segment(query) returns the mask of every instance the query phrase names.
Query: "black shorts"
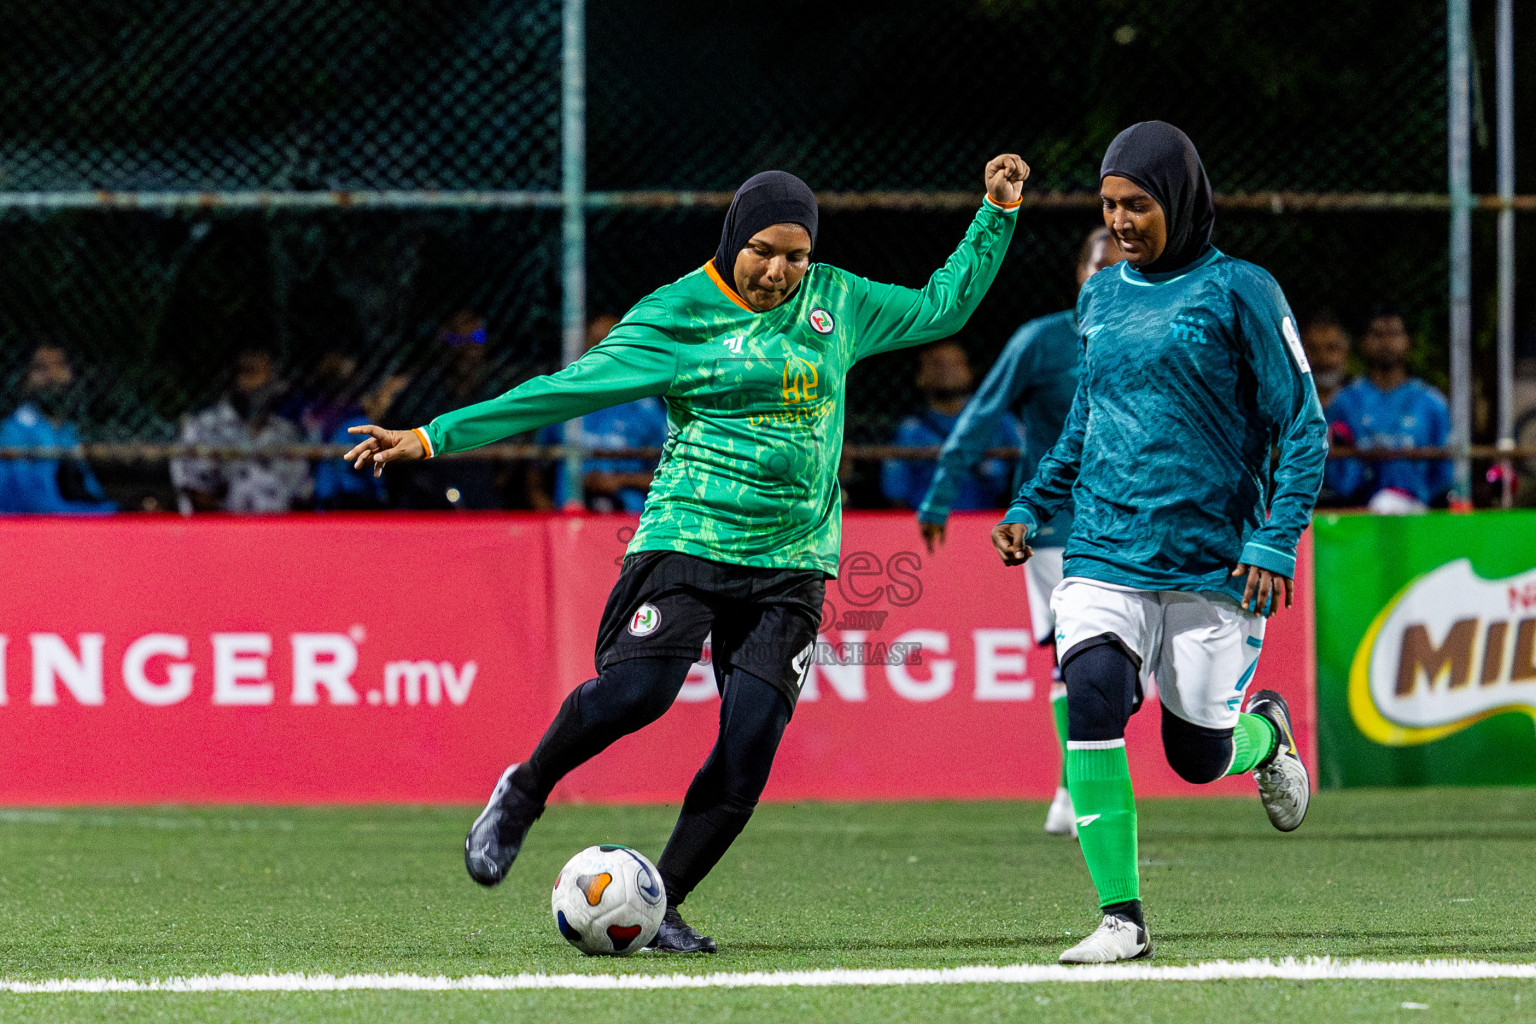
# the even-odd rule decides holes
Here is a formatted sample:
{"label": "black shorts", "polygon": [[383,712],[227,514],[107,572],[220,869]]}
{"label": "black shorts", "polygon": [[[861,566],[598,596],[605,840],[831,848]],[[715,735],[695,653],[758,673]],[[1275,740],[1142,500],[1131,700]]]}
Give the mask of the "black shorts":
{"label": "black shorts", "polygon": [[717,686],[722,688],[730,668],[740,668],[776,686],[793,707],[810,666],[822,611],[825,575],[817,570],[759,568],[716,562],[680,553],[649,550],[625,557],[618,582],[611,593],[600,624],[595,661],[599,673],[616,662],[639,657],[700,657],[705,639],[709,636]]}

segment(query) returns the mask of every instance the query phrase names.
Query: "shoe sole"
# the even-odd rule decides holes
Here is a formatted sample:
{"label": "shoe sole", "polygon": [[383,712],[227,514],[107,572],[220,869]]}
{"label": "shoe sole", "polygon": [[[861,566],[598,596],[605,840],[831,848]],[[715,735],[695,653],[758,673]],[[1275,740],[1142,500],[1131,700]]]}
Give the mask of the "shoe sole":
{"label": "shoe sole", "polygon": [[1151,959],[1154,955],[1154,945],[1149,941],[1145,949],[1133,956],[1110,961],[1084,961],[1059,959],[1058,962],[1064,965],[1087,966],[1099,964],[1129,962],[1139,960]]}

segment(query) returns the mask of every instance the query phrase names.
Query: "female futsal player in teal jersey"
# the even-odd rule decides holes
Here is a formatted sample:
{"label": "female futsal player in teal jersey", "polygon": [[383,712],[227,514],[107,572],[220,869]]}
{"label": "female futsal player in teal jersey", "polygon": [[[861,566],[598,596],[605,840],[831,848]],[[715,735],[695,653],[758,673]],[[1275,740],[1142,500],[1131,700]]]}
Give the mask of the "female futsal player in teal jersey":
{"label": "female futsal player in teal jersey", "polygon": [[[1291,600],[1297,545],[1317,498],[1326,453],[1325,424],[1291,312],[1276,281],[1258,266],[1227,256],[1209,244],[1214,218],[1211,189],[1195,148],[1180,130],[1162,122],[1143,122],[1119,134],[1100,167],[1104,219],[1127,261],[1092,277],[1079,294],[1078,319],[1085,347],[1078,389],[1061,438],[994,530],[993,543],[1008,565],[1030,557],[1029,541],[1071,493],[1076,513],[1065,551],[1064,578],[1052,596],[1057,648],[1068,701],[1067,777],[1082,849],[1104,913],[1097,931],[1061,955],[1064,962],[1103,962],[1149,956],[1152,949],[1140,903],[1135,807],[1123,735],[1149,675],[1158,683],[1165,755],[1179,775],[1194,784],[1252,771],[1270,821],[1284,832],[1298,827],[1306,812],[1310,788],[1283,698],[1271,689],[1256,692],[1239,712],[1263,642],[1264,618]],[[1280,449],[1271,487],[1271,451]]]}

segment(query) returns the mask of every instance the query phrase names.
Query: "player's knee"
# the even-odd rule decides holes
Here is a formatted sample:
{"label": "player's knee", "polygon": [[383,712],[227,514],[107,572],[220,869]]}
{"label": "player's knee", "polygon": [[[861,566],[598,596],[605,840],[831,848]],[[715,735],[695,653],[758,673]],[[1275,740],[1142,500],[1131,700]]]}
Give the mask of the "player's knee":
{"label": "player's knee", "polygon": [[1078,741],[1096,741],[1122,738],[1129,718],[1135,707],[1139,682],[1138,667],[1115,636],[1107,634],[1074,646],[1063,660],[1062,671],[1067,689],[1068,713],[1068,739]]}
{"label": "player's knee", "polygon": [[1193,784],[1206,784],[1224,776],[1232,762],[1233,750],[1232,730],[1202,727],[1183,720],[1164,707],[1162,713],[1162,737],[1167,762],[1182,779]]}

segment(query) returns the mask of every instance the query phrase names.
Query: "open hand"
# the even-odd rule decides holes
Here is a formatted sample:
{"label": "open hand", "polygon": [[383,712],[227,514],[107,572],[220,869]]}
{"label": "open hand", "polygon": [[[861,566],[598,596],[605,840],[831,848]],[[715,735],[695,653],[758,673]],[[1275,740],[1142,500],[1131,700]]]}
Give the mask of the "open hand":
{"label": "open hand", "polygon": [[1239,606],[1244,610],[1267,617],[1279,611],[1279,599],[1283,590],[1284,607],[1288,609],[1293,605],[1293,580],[1261,567],[1239,563],[1230,574],[1236,576],[1247,573],[1246,587]]}
{"label": "open hand", "polygon": [[944,544],[946,533],[946,525],[942,523],[920,522],[919,525],[921,534],[927,548],[928,553],[933,554]]}
{"label": "open hand", "polygon": [[344,456],[357,470],[371,465],[375,477],[381,476],[385,464],[393,461],[425,458],[426,454],[419,437],[414,431],[389,430],[372,424],[347,428],[349,433],[368,435]]}
{"label": "open hand", "polygon": [[988,196],[996,203],[1006,205],[1018,201],[1022,194],[1022,184],[1029,176],[1030,168],[1019,155],[1010,153],[996,156],[987,163],[984,173],[984,181]]}
{"label": "open hand", "polygon": [[1000,523],[991,531],[991,538],[994,546],[1006,566],[1023,565],[1034,553],[1027,543],[1028,526],[1020,523]]}

